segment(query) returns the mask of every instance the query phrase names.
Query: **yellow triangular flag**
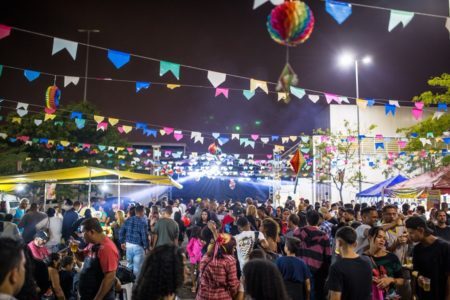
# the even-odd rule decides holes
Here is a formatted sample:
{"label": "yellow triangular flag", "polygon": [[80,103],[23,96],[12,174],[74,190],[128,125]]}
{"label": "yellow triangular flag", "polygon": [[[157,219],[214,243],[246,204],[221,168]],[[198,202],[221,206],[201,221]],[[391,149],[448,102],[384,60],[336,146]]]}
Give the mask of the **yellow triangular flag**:
{"label": "yellow triangular flag", "polygon": [[97,123],[97,124],[103,121],[104,119],[104,117],[102,116],[94,115],[94,119]]}
{"label": "yellow triangular flag", "polygon": [[132,126],[124,125],[122,127],[125,133],[127,133],[127,134],[132,131],[133,127],[132,129]]}
{"label": "yellow triangular flag", "polygon": [[296,136],[291,136],[289,137],[292,142],[295,142],[296,141],[298,137]]}
{"label": "yellow triangular flag", "polygon": [[171,89],[172,90],[176,88],[178,88],[181,86],[178,84],[167,84],[167,88]]}
{"label": "yellow triangular flag", "polygon": [[123,155],[118,155],[118,159],[125,159],[125,156]]}
{"label": "yellow triangular flag", "polygon": [[258,87],[263,90],[267,95],[268,93],[268,91],[267,82],[253,79],[250,79],[250,89],[251,91],[255,91]]}
{"label": "yellow triangular flag", "polygon": [[77,147],[76,147],[72,149],[74,150],[73,151],[76,153],[80,151],[81,149]]}
{"label": "yellow triangular flag", "polygon": [[116,152],[119,152],[124,150],[124,147],[116,147]]}
{"label": "yellow triangular flag", "polygon": [[54,145],[54,140],[48,140],[47,143],[49,145]]}
{"label": "yellow triangular flag", "polygon": [[66,141],[60,141],[60,144],[65,147],[69,146],[70,144],[70,142]]}
{"label": "yellow triangular flag", "polygon": [[108,118],[109,123],[113,126],[117,124],[119,120],[120,119],[112,118]]}
{"label": "yellow triangular flag", "polygon": [[19,117],[13,117],[11,121],[12,123],[16,123],[21,124],[21,120],[23,120]]}
{"label": "yellow triangular flag", "polygon": [[368,104],[368,101],[363,99],[356,99],[356,103],[358,107],[363,109],[367,108]]}
{"label": "yellow triangular flag", "polygon": [[287,95],[289,95],[285,92],[280,92],[276,93],[278,94],[278,101],[285,99],[287,99]]}
{"label": "yellow triangular flag", "polygon": [[44,121],[51,120],[52,120],[57,116],[54,114],[45,114]]}
{"label": "yellow triangular flag", "polygon": [[162,129],[159,131],[162,136],[164,136],[166,133],[164,129]]}

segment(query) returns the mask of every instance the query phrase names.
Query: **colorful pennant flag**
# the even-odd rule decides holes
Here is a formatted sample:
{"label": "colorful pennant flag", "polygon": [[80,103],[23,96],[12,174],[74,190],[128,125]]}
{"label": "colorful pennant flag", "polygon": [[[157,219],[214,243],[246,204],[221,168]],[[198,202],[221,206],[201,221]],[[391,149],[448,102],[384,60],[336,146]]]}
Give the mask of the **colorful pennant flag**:
{"label": "colorful pennant flag", "polygon": [[137,94],[140,90],[144,88],[144,89],[148,89],[150,87],[151,83],[149,82],[136,82],[136,92]]}
{"label": "colorful pennant flag", "polygon": [[0,25],[0,39],[2,39],[10,35],[11,27],[1,24]]}
{"label": "colorful pennant flag", "polygon": [[267,82],[259,80],[251,79],[250,80],[250,91],[254,91],[258,88],[262,89],[267,95],[269,91],[268,90]]}
{"label": "colorful pennant flag", "polygon": [[117,69],[119,69],[130,61],[130,54],[114,50],[108,50],[108,58],[114,65]]}
{"label": "colorful pennant flag", "polygon": [[391,116],[395,116],[396,110],[396,106],[394,105],[389,104],[385,104],[385,114],[388,115],[389,115],[390,112],[393,115]]}
{"label": "colorful pennant flag", "polygon": [[166,61],[160,61],[160,76],[162,76],[168,72],[170,71],[175,77],[178,81],[179,80],[180,74],[180,65],[178,64]]}
{"label": "colorful pennant flag", "polygon": [[66,49],[73,59],[74,61],[76,58],[78,43],[58,38],[54,38],[53,41],[52,55],[56,54],[57,53],[63,49]]}
{"label": "colorful pennant flag", "polygon": [[226,74],[212,71],[208,71],[207,76],[208,79],[212,85],[216,88],[226,80]]}
{"label": "colorful pennant flag", "polygon": [[316,102],[321,98],[319,97],[321,96],[317,95],[308,94],[308,98],[314,103],[318,103]]}
{"label": "colorful pennant flag", "polygon": [[255,91],[245,90],[244,89],[243,94],[247,100],[249,100],[255,95]]}
{"label": "colorful pennant flag", "polygon": [[227,88],[216,88],[215,93],[215,97],[216,97],[222,94],[224,97],[228,99],[229,89]]}
{"label": "colorful pennant flag", "polygon": [[24,76],[31,82],[38,78],[40,76],[40,72],[29,70],[25,70],[24,72]]}
{"label": "colorful pennant flag", "polygon": [[405,11],[395,10],[391,10],[389,23],[388,30],[390,32],[398,25],[402,22],[403,27],[405,28],[412,19],[414,17],[414,13]]}
{"label": "colorful pennant flag", "polygon": [[305,90],[303,89],[292,86],[290,86],[290,93],[294,95],[295,96],[300,99],[304,97],[305,93]]}
{"label": "colorful pennant flag", "polygon": [[339,23],[337,24],[342,24],[352,13],[352,7],[350,3],[339,2],[337,1],[330,1],[326,0],[326,11]]}
{"label": "colorful pennant flag", "polygon": [[69,76],[64,76],[64,87],[66,87],[70,84],[72,83],[73,85],[77,85],[79,81],[80,78],[79,77]]}

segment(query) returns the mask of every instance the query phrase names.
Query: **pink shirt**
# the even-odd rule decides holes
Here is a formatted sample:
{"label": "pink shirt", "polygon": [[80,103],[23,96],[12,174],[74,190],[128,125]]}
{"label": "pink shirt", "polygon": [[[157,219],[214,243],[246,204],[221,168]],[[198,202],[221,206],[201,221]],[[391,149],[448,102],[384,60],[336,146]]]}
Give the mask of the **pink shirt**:
{"label": "pink shirt", "polygon": [[189,256],[190,263],[192,264],[196,264],[200,262],[202,257],[202,249],[203,245],[202,244],[198,238],[191,238],[188,243],[186,249],[187,252]]}
{"label": "pink shirt", "polygon": [[38,260],[42,260],[49,256],[49,254],[48,250],[45,246],[39,247],[35,245],[34,241],[30,241],[32,242],[28,243],[28,247],[30,250],[34,259]]}

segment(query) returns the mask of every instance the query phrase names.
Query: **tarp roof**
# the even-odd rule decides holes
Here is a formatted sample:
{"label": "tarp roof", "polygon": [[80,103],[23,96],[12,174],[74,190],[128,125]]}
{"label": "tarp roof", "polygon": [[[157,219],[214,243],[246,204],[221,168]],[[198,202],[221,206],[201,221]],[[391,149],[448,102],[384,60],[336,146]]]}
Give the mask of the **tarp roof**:
{"label": "tarp roof", "polygon": [[416,190],[425,189],[450,189],[450,165],[445,167],[440,167],[433,171],[427,172],[408,180],[396,185],[391,188],[392,190],[411,189],[418,189]]}
{"label": "tarp roof", "polygon": [[167,185],[174,186],[181,189],[182,185],[175,181],[170,176],[158,176],[133,172],[108,169],[86,166],[78,167],[63,169],[30,173],[5,176],[0,176],[0,191],[10,191],[14,189],[16,184],[21,184],[41,182],[44,183],[85,179],[109,176],[113,176],[141,181],[145,181],[157,185]]}
{"label": "tarp roof", "polygon": [[408,180],[408,178],[401,175],[397,175],[397,176],[390,178],[375,185],[363,191],[362,191],[355,196],[360,197],[371,197],[375,198],[378,197],[382,197],[382,194],[385,189],[395,185],[404,181]]}

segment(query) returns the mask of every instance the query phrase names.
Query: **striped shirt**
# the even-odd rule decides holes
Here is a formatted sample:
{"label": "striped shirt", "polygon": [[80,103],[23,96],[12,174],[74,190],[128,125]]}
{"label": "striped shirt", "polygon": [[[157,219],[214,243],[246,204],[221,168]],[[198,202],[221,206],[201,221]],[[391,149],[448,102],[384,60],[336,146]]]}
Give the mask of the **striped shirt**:
{"label": "striped shirt", "polygon": [[305,263],[309,266],[312,273],[316,273],[319,269],[323,268],[327,268],[330,264],[331,260],[331,250],[330,241],[327,234],[322,231],[316,227],[312,226],[306,226],[301,228],[297,228],[294,233],[294,237],[300,238],[301,242],[300,246],[301,250],[299,257],[305,261]]}

